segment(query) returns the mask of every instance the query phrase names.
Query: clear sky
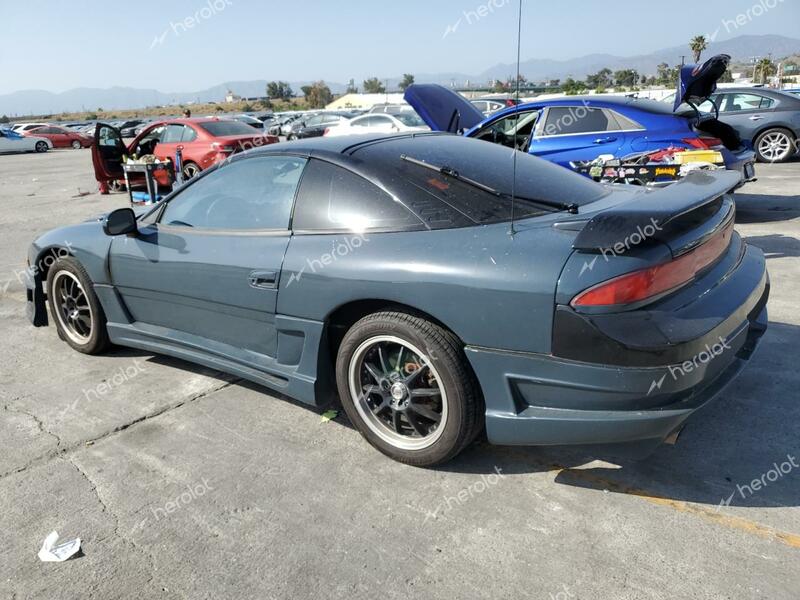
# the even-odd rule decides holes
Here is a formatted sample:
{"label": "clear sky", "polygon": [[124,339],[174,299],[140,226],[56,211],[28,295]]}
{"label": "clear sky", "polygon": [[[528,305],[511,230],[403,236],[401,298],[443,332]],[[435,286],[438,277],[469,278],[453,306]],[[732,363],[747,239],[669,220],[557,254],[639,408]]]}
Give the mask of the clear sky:
{"label": "clear sky", "polygon": [[[261,79],[359,81],[369,76],[394,77],[405,73],[480,72],[499,62],[514,63],[516,51],[517,0],[407,0],[399,1],[311,0],[275,1],[265,0],[0,0],[0,94],[28,88],[58,92],[75,87],[109,87],[115,85],[158,89],[165,92],[197,91],[226,81]],[[719,41],[744,34],[777,34],[800,37],[800,0],[709,0],[680,2],[524,0],[522,58],[568,58],[600,52],[626,56],[642,54],[684,43],[693,35],[717,32]],[[735,24],[736,17],[750,10],[744,25]]]}

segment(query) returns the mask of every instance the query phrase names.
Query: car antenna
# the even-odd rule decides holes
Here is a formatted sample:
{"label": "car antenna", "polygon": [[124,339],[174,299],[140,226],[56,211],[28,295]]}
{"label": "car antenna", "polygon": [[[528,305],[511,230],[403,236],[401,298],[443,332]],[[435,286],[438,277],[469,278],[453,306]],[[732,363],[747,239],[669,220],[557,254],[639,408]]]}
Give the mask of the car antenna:
{"label": "car antenna", "polygon": [[523,0],[519,0],[518,23],[517,57],[515,105],[516,116],[514,131],[514,142],[512,160],[513,160],[512,173],[511,210],[511,215],[510,236],[515,235],[515,209],[516,183],[517,161],[517,138],[519,122],[519,112],[516,108],[519,104],[520,94],[520,76],[521,44],[522,10]]}

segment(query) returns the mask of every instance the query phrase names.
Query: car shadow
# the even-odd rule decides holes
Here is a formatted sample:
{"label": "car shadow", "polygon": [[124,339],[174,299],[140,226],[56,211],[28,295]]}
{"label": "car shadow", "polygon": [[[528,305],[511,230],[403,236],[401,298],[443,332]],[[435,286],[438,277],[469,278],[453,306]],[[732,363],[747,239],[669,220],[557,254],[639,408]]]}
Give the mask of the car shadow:
{"label": "car shadow", "polygon": [[783,258],[788,257],[796,257],[800,256],[800,241],[799,239],[781,234],[768,234],[770,235],[752,236],[744,238],[747,243],[761,249],[764,253],[767,259]]}
{"label": "car shadow", "polygon": [[759,349],[734,384],[719,397],[692,416],[675,446],[663,445],[646,458],[631,457],[625,447],[499,447],[480,441],[437,470],[479,475],[500,472],[506,475],[553,472],[556,484],[618,494],[641,496],[662,500],[689,502],[717,507],[722,504],[751,507],[800,507],[800,442],[795,425],[800,419],[800,397],[786,391],[800,388],[800,377],[793,357],[800,338],[800,327],[772,322]]}
{"label": "car shadow", "polygon": [[800,195],[787,196],[738,193],[734,195],[736,206],[736,224],[767,223],[790,220],[800,217]]}
{"label": "car shadow", "polygon": [[[484,437],[473,443],[453,460],[431,471],[443,473],[522,475],[553,472],[555,484],[612,493],[639,496],[666,501],[682,501],[718,507],[726,502],[731,506],[762,507],[800,506],[800,469],[791,464],[793,459],[800,466],[800,444],[795,425],[800,419],[800,403],[797,396],[785,391],[800,389],[800,373],[795,364],[795,349],[800,341],[800,327],[772,321],[758,351],[734,384],[718,398],[692,416],[675,446],[663,444],[647,457],[639,456],[636,446],[507,447],[490,445]],[[248,381],[178,359],[126,348],[114,348],[109,354],[118,357],[147,357],[147,361],[218,379],[270,397],[275,397],[320,415],[331,408],[340,412],[330,425],[355,430],[339,404],[314,407]]]}

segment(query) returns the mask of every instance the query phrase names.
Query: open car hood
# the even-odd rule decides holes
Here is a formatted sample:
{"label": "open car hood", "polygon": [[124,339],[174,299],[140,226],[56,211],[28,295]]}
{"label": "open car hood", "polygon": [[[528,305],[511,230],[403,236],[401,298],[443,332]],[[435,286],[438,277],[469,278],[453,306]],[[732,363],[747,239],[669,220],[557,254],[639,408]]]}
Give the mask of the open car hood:
{"label": "open car hood", "polygon": [[414,84],[407,88],[404,95],[405,100],[413,107],[425,123],[434,131],[441,131],[453,133],[470,129],[486,119],[480,111],[461,95],[443,86],[435,84]]}
{"label": "open car hood", "polygon": [[717,90],[717,83],[725,72],[731,60],[731,56],[724,54],[720,54],[709,59],[701,65],[686,65],[681,67],[674,107],[675,112],[682,103],[690,103],[696,106],[708,99]]}

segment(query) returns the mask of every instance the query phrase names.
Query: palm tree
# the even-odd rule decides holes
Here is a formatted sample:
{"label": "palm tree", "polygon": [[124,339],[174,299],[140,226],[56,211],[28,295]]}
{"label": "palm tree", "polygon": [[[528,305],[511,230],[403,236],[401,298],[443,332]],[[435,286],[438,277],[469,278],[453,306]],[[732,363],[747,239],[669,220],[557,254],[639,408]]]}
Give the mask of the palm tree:
{"label": "palm tree", "polygon": [[701,35],[693,37],[688,45],[693,53],[694,63],[696,64],[700,62],[700,58],[703,51],[707,49],[708,43],[705,37]]}
{"label": "palm tree", "polygon": [[775,73],[775,66],[769,58],[762,58],[757,64],[757,70],[760,74],[760,83],[766,84],[768,77]]}

